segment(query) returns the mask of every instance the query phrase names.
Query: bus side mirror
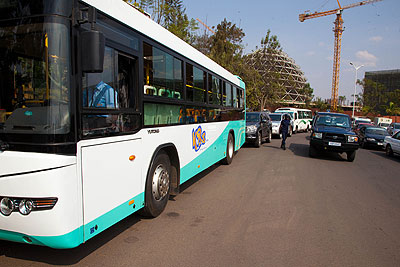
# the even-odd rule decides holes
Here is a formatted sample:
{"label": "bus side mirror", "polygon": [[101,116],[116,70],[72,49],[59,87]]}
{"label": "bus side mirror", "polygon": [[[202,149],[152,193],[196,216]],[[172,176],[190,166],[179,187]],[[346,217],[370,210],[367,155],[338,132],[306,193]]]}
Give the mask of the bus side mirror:
{"label": "bus side mirror", "polygon": [[81,33],[81,41],[82,71],[86,73],[99,73],[103,72],[103,68],[105,45],[105,38],[102,32],[92,30],[90,31],[86,31]]}

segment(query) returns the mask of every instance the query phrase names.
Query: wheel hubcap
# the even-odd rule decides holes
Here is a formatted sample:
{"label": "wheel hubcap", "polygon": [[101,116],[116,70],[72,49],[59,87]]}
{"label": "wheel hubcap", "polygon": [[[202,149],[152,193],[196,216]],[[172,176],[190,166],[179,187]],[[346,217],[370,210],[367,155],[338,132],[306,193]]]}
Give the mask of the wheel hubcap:
{"label": "wheel hubcap", "polygon": [[164,166],[165,165],[159,164],[161,165],[158,165],[154,172],[152,182],[152,189],[153,197],[157,200],[162,200],[168,193],[170,180],[169,182],[169,176],[168,172]]}

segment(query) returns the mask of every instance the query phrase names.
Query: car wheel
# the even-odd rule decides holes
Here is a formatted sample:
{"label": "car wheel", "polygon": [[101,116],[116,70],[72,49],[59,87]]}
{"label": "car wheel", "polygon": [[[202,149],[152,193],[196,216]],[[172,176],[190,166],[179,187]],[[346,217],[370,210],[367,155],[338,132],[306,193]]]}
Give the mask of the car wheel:
{"label": "car wheel", "polygon": [[393,151],[390,145],[388,145],[387,144],[386,148],[385,152],[386,150],[386,155],[389,156],[393,156]]}
{"label": "car wheel", "polygon": [[170,160],[168,156],[165,152],[160,152],[154,159],[151,165],[147,176],[145,192],[145,206],[142,211],[141,214],[147,217],[156,217],[161,214],[166,207],[170,192],[170,175],[171,169]]}
{"label": "car wheel", "polygon": [[267,139],[266,142],[269,143],[270,143],[272,138],[271,129],[268,133]]}
{"label": "car wheel", "polygon": [[367,144],[363,141],[361,144],[361,147],[365,149],[367,148]]}
{"label": "car wheel", "polygon": [[356,153],[356,151],[352,151],[350,152],[346,152],[347,156],[347,161],[352,162],[354,161]]}
{"label": "car wheel", "polygon": [[317,151],[315,147],[311,145],[309,147],[309,155],[312,159],[313,158],[317,156]]}
{"label": "car wheel", "polygon": [[261,134],[259,131],[257,134],[257,137],[254,144],[255,146],[255,147],[259,148],[261,146],[262,140]]}

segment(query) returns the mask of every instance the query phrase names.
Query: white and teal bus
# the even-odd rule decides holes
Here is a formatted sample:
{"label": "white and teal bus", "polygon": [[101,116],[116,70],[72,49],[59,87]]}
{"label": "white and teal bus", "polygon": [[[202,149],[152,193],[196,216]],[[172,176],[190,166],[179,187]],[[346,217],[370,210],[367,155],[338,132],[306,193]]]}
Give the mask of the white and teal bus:
{"label": "white and teal bus", "polygon": [[170,195],[178,194],[181,184],[219,161],[230,164],[235,153],[245,141],[245,87],[243,81],[226,70],[121,0],[41,0],[37,1],[5,0],[0,3],[0,239],[59,248],[70,248],[78,246],[124,218],[139,210],[150,217],[157,217],[164,209]]}
{"label": "white and teal bus", "polygon": [[279,108],[275,110],[275,113],[286,113],[290,115],[292,117],[293,121],[293,133],[296,133],[300,131],[307,131],[311,130],[312,112],[312,111],[308,109],[304,109],[288,107],[282,107],[284,108]]}

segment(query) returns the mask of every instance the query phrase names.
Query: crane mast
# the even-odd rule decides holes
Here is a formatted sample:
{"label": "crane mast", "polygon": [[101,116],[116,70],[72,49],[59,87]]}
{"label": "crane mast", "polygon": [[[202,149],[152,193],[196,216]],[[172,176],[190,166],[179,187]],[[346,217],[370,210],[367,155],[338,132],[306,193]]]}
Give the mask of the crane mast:
{"label": "crane mast", "polygon": [[340,62],[341,46],[342,34],[344,30],[343,25],[342,13],[344,9],[346,9],[373,3],[378,2],[384,0],[369,0],[351,4],[343,7],[341,7],[339,0],[337,0],[339,8],[327,11],[322,12],[308,13],[304,13],[299,15],[299,21],[303,22],[308,19],[321,17],[329,15],[336,14],[336,19],[334,23],[334,29],[333,29],[335,36],[334,50],[333,69],[332,87],[331,104],[331,108],[334,112],[337,110],[338,98],[339,77],[340,69]]}

